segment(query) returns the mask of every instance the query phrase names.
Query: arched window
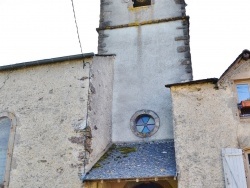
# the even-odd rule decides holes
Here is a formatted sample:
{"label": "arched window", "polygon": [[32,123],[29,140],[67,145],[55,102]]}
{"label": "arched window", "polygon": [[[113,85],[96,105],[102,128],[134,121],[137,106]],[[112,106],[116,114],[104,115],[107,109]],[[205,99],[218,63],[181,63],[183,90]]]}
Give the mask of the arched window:
{"label": "arched window", "polygon": [[5,187],[7,187],[9,182],[10,169],[12,153],[13,148],[14,140],[15,133],[16,121],[13,114],[6,112],[2,113],[0,113],[0,188]]}

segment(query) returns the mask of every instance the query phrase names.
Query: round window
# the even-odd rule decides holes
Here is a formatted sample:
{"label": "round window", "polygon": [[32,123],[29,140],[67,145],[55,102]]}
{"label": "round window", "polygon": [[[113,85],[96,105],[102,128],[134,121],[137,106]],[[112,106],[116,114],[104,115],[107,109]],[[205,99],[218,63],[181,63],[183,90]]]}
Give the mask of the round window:
{"label": "round window", "polygon": [[136,127],[137,131],[144,134],[148,134],[148,133],[152,132],[155,127],[155,121],[150,115],[146,114],[144,115],[142,115],[137,118],[136,123]]}
{"label": "round window", "polygon": [[132,117],[130,121],[130,124],[132,132],[137,136],[142,137],[147,137],[151,136],[156,133],[159,128],[159,118],[155,112],[148,110],[139,110],[141,111],[137,111]]}

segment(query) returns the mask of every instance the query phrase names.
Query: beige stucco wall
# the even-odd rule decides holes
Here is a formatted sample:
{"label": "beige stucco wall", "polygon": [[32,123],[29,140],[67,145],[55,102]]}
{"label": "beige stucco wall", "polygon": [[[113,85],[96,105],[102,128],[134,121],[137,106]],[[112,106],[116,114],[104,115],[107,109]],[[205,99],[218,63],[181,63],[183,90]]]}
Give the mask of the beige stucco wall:
{"label": "beige stucco wall", "polygon": [[111,143],[112,111],[113,87],[113,69],[115,58],[114,56],[109,56],[105,57],[99,56],[95,56],[91,65],[90,78],[90,88],[89,93],[90,91],[88,106],[88,126],[91,131],[91,139],[89,144],[89,148],[90,152],[88,154],[88,163],[85,168],[86,172],[90,170],[95,163],[96,163],[109,147]]}
{"label": "beige stucco wall", "polygon": [[221,188],[225,186],[224,181],[221,151],[222,148],[244,148],[250,145],[250,141],[249,137],[250,133],[250,119],[243,119],[239,117],[239,113],[237,107],[237,98],[236,98],[234,81],[229,78],[225,79],[219,86],[219,89],[215,84],[209,83],[205,83],[175,86],[171,87],[174,123],[174,132],[176,155],[178,174],[178,188],[201,188],[210,187]]}
{"label": "beige stucco wall", "polygon": [[[84,122],[86,119],[88,90],[89,84],[89,63],[83,68],[83,60],[75,60],[65,62],[47,65],[0,72],[0,102],[1,104],[0,111],[7,111],[12,113],[16,116],[18,123],[17,122],[15,141],[12,162],[9,188],[15,188],[28,187],[32,188],[37,187],[49,188],[54,187],[75,187],[73,188],[81,187],[81,182],[79,176],[82,170],[83,162],[79,155],[84,151],[83,144],[78,144],[74,143],[74,138],[80,135],[79,131],[84,127]],[[92,59],[85,59],[85,62],[91,63]]]}

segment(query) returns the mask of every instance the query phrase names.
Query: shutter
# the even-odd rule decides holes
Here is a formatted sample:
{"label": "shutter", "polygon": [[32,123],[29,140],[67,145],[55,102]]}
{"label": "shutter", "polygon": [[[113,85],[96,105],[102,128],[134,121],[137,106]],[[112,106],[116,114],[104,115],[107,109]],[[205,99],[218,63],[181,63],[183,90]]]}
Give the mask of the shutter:
{"label": "shutter", "polygon": [[229,148],[224,148],[223,150],[222,148],[222,153],[224,172],[226,188],[247,188],[245,172],[243,158],[242,151],[241,149]]}

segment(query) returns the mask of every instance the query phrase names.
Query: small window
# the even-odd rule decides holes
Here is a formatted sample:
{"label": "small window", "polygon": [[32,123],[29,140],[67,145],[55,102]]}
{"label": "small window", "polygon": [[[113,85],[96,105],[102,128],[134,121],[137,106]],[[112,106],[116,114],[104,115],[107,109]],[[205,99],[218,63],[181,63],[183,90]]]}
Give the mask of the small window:
{"label": "small window", "polygon": [[133,7],[136,7],[147,6],[151,5],[151,0],[133,0]]}
{"label": "small window", "polygon": [[12,152],[13,150],[14,141],[16,124],[16,120],[13,114],[12,114],[8,112],[2,112],[4,113],[0,113],[0,188],[4,187],[8,187],[9,181],[10,169]]}
{"label": "small window", "polygon": [[144,115],[139,116],[136,121],[136,127],[137,131],[143,134],[148,134],[154,130],[155,126],[155,120],[149,115],[148,114],[144,114]]}
{"label": "small window", "polygon": [[133,133],[137,136],[142,138],[149,137],[156,133],[158,131],[159,127],[159,119],[158,115],[154,112],[150,110],[142,110],[138,111],[131,117],[130,124],[131,129]]}
{"label": "small window", "polygon": [[3,185],[4,181],[5,170],[6,166],[7,155],[8,145],[9,138],[11,126],[11,122],[9,118],[5,117],[4,117],[0,119],[0,185]]}
{"label": "small window", "polygon": [[249,84],[247,83],[243,83],[241,84],[237,84],[236,86],[238,98],[238,107],[240,111],[240,116],[243,117],[249,116],[250,118],[250,95]]}

